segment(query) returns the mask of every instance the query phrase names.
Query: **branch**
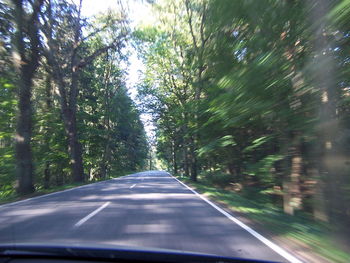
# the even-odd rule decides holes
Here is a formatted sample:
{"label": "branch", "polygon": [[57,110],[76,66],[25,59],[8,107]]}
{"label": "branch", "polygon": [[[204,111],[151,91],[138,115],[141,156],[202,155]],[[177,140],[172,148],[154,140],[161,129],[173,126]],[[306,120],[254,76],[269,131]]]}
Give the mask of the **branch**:
{"label": "branch", "polygon": [[96,29],[92,32],[88,34],[88,35],[84,37],[78,42],[77,46],[81,45],[81,43],[93,36],[109,27],[109,25],[105,24],[104,26]]}
{"label": "branch", "polygon": [[110,17],[108,17],[109,20],[101,27],[97,28],[86,36],[81,38],[81,39],[82,40],[78,41],[77,46],[78,47],[86,40],[95,35],[103,31],[111,26],[111,24],[118,22],[120,22],[118,23],[125,21],[122,19],[118,20],[114,20]]}
{"label": "branch", "polygon": [[194,33],[192,22],[192,10],[190,9],[188,0],[185,1],[186,10],[188,17],[188,22],[190,29],[191,34],[193,41],[194,46],[196,50],[198,49],[197,44],[197,43]]}
{"label": "branch", "polygon": [[37,67],[39,63],[40,56],[39,53],[40,41],[38,25],[39,16],[38,13],[40,12],[43,2],[43,0],[37,0],[33,5],[33,12],[31,16],[30,20],[27,26],[28,28],[28,33],[30,40],[31,44],[30,63],[31,74],[33,74]]}
{"label": "branch", "polygon": [[60,96],[59,99],[62,107],[67,107],[67,101],[66,88],[65,90],[66,85],[63,74],[61,70],[57,61],[49,48],[47,48],[42,45],[42,50],[45,57],[49,65],[50,67],[51,65],[53,75],[55,80],[56,80]]}
{"label": "branch", "polygon": [[112,48],[113,48],[119,44],[119,40],[123,37],[127,36],[123,34],[113,41],[111,44],[104,47],[100,48],[95,51],[90,55],[80,60],[75,67],[78,68],[82,68],[86,66],[92,62],[96,57],[102,54]]}
{"label": "branch", "polygon": [[86,66],[92,62],[96,57],[102,54],[108,50],[109,49],[114,47],[116,45],[113,43],[109,45],[101,48],[92,53],[91,55],[84,58],[79,61],[78,65],[75,66],[78,68],[82,68]]}

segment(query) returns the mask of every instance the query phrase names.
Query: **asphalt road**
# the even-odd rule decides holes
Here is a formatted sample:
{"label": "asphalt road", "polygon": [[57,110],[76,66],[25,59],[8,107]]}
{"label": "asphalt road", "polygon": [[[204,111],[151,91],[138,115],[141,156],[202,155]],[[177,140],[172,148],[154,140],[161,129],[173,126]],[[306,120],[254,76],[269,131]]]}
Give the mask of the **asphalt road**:
{"label": "asphalt road", "polygon": [[281,262],[290,262],[270,247],[264,243],[193,192],[166,172],[150,171],[130,175],[116,179],[88,185],[11,204],[0,206],[0,243],[49,243],[81,245],[115,245],[170,249],[226,256],[269,260]]}

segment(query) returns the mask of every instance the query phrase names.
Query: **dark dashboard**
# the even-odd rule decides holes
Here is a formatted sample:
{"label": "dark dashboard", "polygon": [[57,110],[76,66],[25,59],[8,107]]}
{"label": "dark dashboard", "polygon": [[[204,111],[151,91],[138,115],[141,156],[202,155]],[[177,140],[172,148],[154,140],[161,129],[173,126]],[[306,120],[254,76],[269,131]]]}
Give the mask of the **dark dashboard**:
{"label": "dark dashboard", "polygon": [[101,263],[108,262],[137,262],[141,263],[160,262],[176,262],[197,263],[202,262],[228,263],[267,262],[265,261],[237,258],[222,257],[213,255],[200,254],[168,250],[149,250],[141,249],[119,248],[108,248],[60,246],[34,245],[19,245],[14,245],[0,246],[0,263],[29,263],[33,262],[64,263],[72,263],[95,262]]}

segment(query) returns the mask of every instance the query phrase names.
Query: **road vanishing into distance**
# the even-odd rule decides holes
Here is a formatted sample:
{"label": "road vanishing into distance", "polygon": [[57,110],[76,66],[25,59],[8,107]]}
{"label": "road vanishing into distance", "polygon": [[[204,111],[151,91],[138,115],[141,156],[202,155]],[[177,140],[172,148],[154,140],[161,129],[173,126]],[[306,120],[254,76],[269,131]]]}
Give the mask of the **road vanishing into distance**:
{"label": "road vanishing into distance", "polygon": [[168,173],[159,171],[150,171],[133,174],[110,180],[83,186],[14,203],[0,206],[0,244],[26,243],[65,244],[90,246],[99,245],[112,245],[149,248],[159,248],[243,258],[266,260],[281,262],[300,262],[288,253],[268,241],[250,228],[244,230],[245,225],[239,225],[231,215],[216,206],[177,180]]}

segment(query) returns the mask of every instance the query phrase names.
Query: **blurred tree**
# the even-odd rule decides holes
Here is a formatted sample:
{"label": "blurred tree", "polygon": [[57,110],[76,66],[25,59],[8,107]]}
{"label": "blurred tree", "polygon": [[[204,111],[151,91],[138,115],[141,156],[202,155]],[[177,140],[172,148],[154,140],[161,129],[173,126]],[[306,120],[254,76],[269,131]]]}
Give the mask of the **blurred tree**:
{"label": "blurred tree", "polygon": [[[76,118],[77,108],[77,99],[79,91],[79,78],[81,70],[89,64],[98,56],[104,53],[109,49],[117,47],[121,48],[123,40],[126,36],[127,30],[124,25],[124,19],[122,13],[118,15],[110,13],[105,17],[101,19],[102,23],[99,27],[94,27],[90,28],[91,33],[86,36],[83,35],[83,28],[87,28],[87,21],[81,17],[82,0],[77,6],[63,2],[48,1],[44,15],[42,16],[43,22],[42,29],[47,41],[44,46],[44,54],[52,70],[53,76],[59,91],[62,116],[68,140],[68,150],[70,155],[72,168],[73,177],[75,182],[80,182],[84,180],[84,172],[81,145],[78,138],[77,122]],[[109,43],[87,54],[80,52],[85,42],[90,38],[101,32],[109,31],[112,37]]]}
{"label": "blurred tree", "polygon": [[[39,65],[40,54],[39,53],[40,42],[39,31],[39,16],[43,4],[43,0],[35,1],[13,1],[12,4],[14,5],[13,12],[14,25],[15,31],[12,37],[12,52],[13,62],[19,75],[17,82],[18,94],[18,106],[17,125],[15,138],[16,142],[16,162],[18,182],[18,192],[22,194],[30,193],[34,191],[33,178],[33,166],[31,145],[32,129],[32,109],[31,100],[33,80],[34,75]],[[27,6],[30,6],[30,11],[27,11]]]}
{"label": "blurred tree", "polygon": [[[19,195],[43,188],[48,188],[82,180],[84,171],[89,176],[88,180],[106,179],[110,177],[143,168],[147,158],[148,144],[139,111],[129,97],[125,82],[125,67],[127,59],[124,48],[129,30],[127,25],[124,10],[114,13],[109,11],[91,18],[84,18],[80,13],[81,5],[65,1],[50,1],[17,1],[0,3],[0,89],[0,122],[1,126],[0,137],[0,199],[15,195],[14,190],[16,185],[15,166],[24,169],[23,163],[30,168],[21,173],[19,169]],[[25,162],[15,160],[14,137],[18,140],[23,137],[15,137],[16,119],[20,131],[26,134],[25,140],[20,142],[22,148],[18,148],[18,158],[25,157]],[[21,111],[15,111],[18,104]]]}
{"label": "blurred tree", "polygon": [[281,189],[283,199],[277,202],[287,214],[294,214],[301,210],[312,213],[316,219],[326,220],[330,219],[344,226],[349,217],[345,205],[349,197],[348,168],[347,161],[349,157],[347,132],[349,128],[349,77],[349,54],[348,1],[313,1],[309,3],[296,0],[275,1],[271,0],[252,1],[234,0],[169,1],[163,0],[153,5],[158,21],[149,27],[141,26],[136,33],[140,53],[147,66],[143,83],[140,89],[145,108],[152,112],[158,129],[157,134],[158,155],[175,171],[196,178],[196,170],[201,171],[202,178],[214,178],[223,175],[227,186],[231,183],[239,183],[247,188],[268,189]]}

